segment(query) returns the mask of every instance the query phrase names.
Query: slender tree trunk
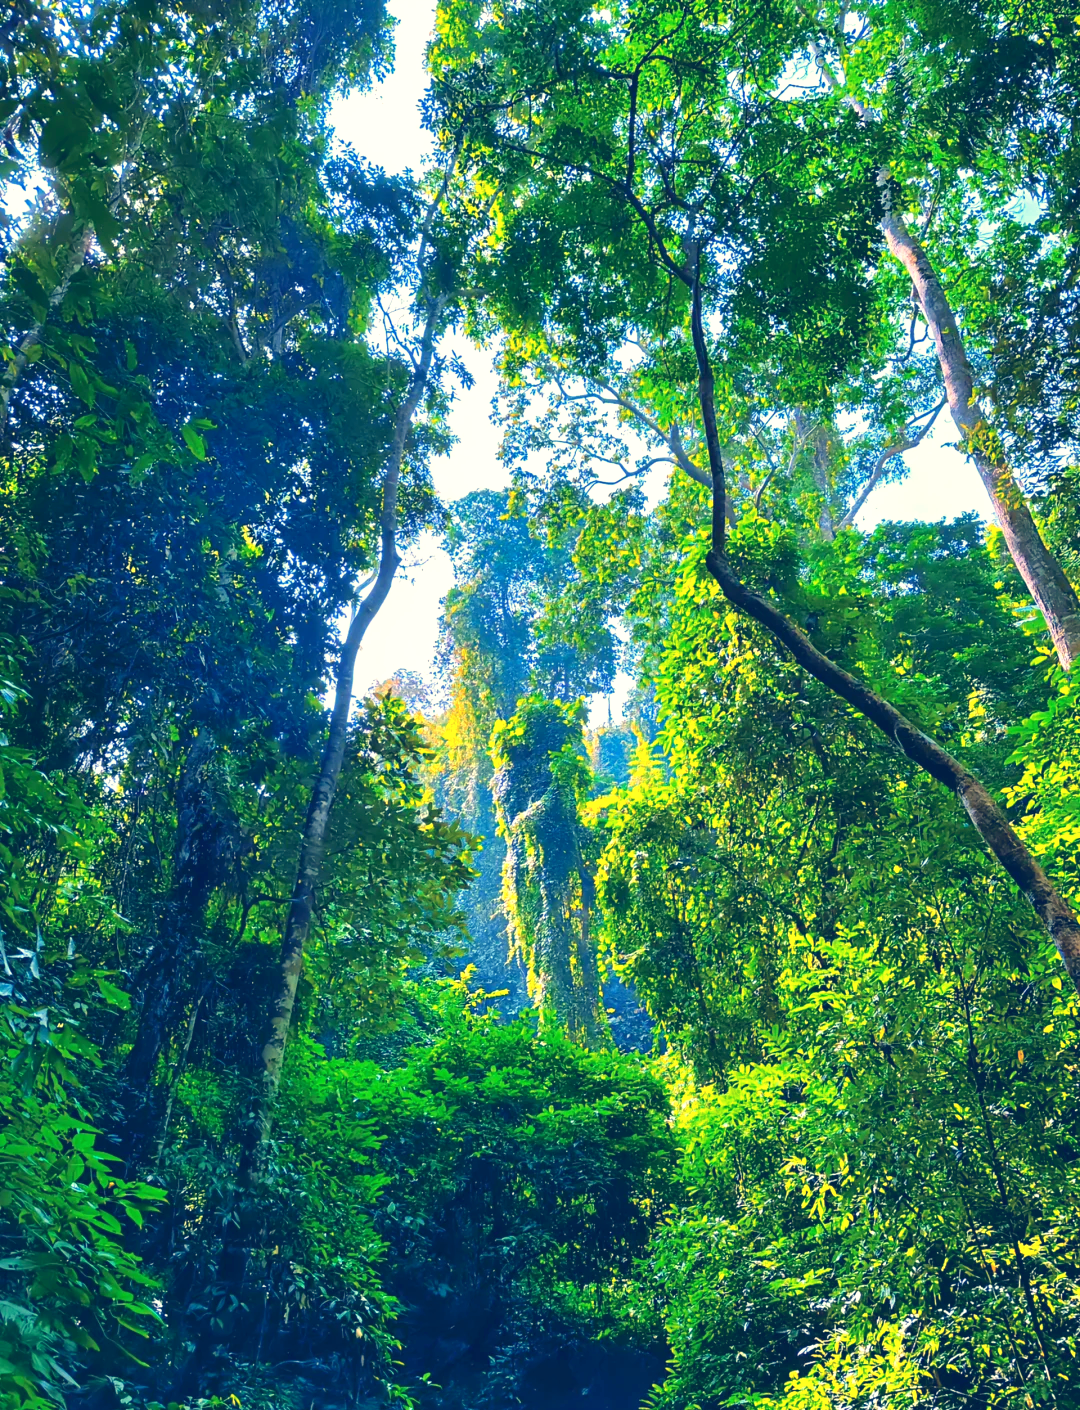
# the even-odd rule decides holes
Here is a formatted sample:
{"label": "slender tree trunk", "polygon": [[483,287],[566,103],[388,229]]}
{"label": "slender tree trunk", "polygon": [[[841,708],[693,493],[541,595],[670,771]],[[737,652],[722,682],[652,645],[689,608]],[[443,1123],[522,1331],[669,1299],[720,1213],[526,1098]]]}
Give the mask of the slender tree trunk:
{"label": "slender tree trunk", "polygon": [[184,1045],[176,1061],[169,1081],[167,1101],[154,1153],[154,1166],[160,1165],[172,1115],[177,1088],[186,1068],[201,1007],[210,986],[206,986],[198,996],[189,1016],[186,1029]]}
{"label": "slender tree trunk", "polygon": [[957,794],[980,837],[1005,871],[1027,897],[1057,949],[1066,970],[1080,993],[1080,923],[981,782],[935,741],[922,732],[888,701],[837,665],[814,646],[807,636],[766,598],[743,585],[726,555],[724,472],[715,415],[714,379],[703,326],[699,250],[689,251],[697,271],[692,276],[692,333],[699,375],[698,395],[704,424],[713,488],[711,549],[706,563],[726,599],[736,608],[760,623],[789,650],[801,667],[872,722],[927,774]]}
{"label": "slender tree trunk", "polygon": [[219,1340],[228,1340],[241,1308],[250,1245],[260,1213],[252,1197],[265,1166],[273,1113],[321,871],[328,823],[345,754],[357,655],[368,628],[388,596],[398,565],[397,526],[400,479],[407,438],[430,375],[437,325],[445,305],[444,295],[430,300],[420,347],[405,397],[396,417],[394,434],[383,475],[379,566],[372,586],[354,613],[339,657],[334,708],[302,832],[296,881],[284,927],[276,984],[257,1065],[253,1103],[241,1136],[241,1153],[237,1171],[238,1209],[228,1225],[218,1263],[215,1294],[222,1309],[223,1330],[215,1332],[212,1318],[204,1320],[180,1383],[191,1390]]}
{"label": "slender tree trunk", "polygon": [[953,310],[923,247],[891,204],[887,171],[880,176],[887,206],[881,224],[890,252],[901,262],[911,279],[936,348],[953,420],[969,451],[990,498],[1014,562],[1045,619],[1063,670],[1069,671],[1080,652],[1080,600],[1061,567],[1044,542],[1022,492],[1008,464],[1000,439],[989,427],[975,391],[973,373]]}
{"label": "slender tree trunk", "polygon": [[[891,172],[884,166],[877,176],[884,197],[881,227],[889,250],[908,272],[934,342],[953,420],[971,454],[986,489],[1015,564],[1047,624],[1062,668],[1068,672],[1080,651],[1080,599],[1053,554],[1045,544],[1021,490],[1009,466],[1000,440],[986,421],[975,391],[973,374],[955,315],[940,281],[922,245],[893,206]],[[808,46],[824,78],[834,90],[842,94],[845,85],[827,62],[816,40]],[[872,108],[852,94],[843,93],[843,100],[866,124],[877,120]]]}
{"label": "slender tree trunk", "polygon": [[399,486],[406,444],[415,414],[429,379],[437,324],[446,301],[441,297],[430,301],[421,344],[404,401],[397,414],[394,435],[383,477],[379,567],[373,584],[353,616],[339,659],[334,708],[303,830],[296,882],[283,933],[278,984],[260,1057],[260,1087],[257,1116],[252,1134],[260,1147],[268,1140],[273,1101],[278,1089],[297,988],[315,904],[329,817],[345,755],[356,659],[367,630],[387,598],[400,560],[397,548],[397,529]]}
{"label": "slender tree trunk", "polygon": [[819,516],[819,526],[823,539],[827,542],[834,541],[836,532],[831,508],[832,496],[830,477],[831,441],[836,429],[820,424],[815,430],[813,438],[814,451],[813,470],[815,484],[823,498]]}
{"label": "slender tree trunk", "polygon": [[831,440],[836,428],[819,421],[811,430],[805,411],[798,407],[795,412],[796,432],[801,442],[811,441],[813,448],[812,472],[814,483],[821,496],[821,502],[818,519],[820,532],[825,543],[835,541],[836,531],[832,511],[832,493],[830,483]]}

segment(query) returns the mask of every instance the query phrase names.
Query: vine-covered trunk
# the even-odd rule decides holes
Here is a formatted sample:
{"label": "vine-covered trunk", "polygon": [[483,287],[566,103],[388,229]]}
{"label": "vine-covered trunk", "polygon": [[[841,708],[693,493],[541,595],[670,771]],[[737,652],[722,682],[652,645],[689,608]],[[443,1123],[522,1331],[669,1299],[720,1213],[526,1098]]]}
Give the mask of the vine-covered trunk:
{"label": "vine-covered trunk", "polygon": [[821,497],[818,519],[819,530],[825,542],[833,542],[836,536],[836,528],[832,512],[832,493],[830,478],[832,428],[820,421],[811,428],[806,412],[801,408],[797,408],[795,414],[796,434],[801,444],[809,440],[813,448],[812,472],[814,483]]}
{"label": "vine-covered trunk", "polygon": [[499,737],[493,794],[501,831],[507,843],[503,898],[514,954],[528,965],[530,994],[537,1008],[566,1028],[576,1040],[595,1047],[608,1036],[600,976],[589,926],[596,892],[583,849],[578,797],[574,785],[554,764],[581,740],[581,720],[555,701],[523,700],[504,735]]}
{"label": "vine-covered trunk", "polygon": [[1070,979],[1080,993],[1080,923],[983,785],[973,774],[885,699],[820,652],[806,635],[766,598],[744,585],[727,558],[725,528],[725,478],[715,414],[714,379],[702,319],[699,253],[692,251],[697,268],[692,280],[692,334],[699,374],[698,393],[713,484],[711,549],[707,559],[708,568],[728,602],[761,624],[784,646],[807,672],[871,721],[926,773],[956,793],[989,851],[1026,896],[1055,945]]}
{"label": "vine-covered trunk", "polygon": [[1045,619],[1063,670],[1069,671],[1080,652],[1080,600],[1056,558],[1045,544],[1021,489],[1008,464],[1000,439],[989,427],[976,394],[972,370],[954,312],[926,252],[901,217],[888,206],[888,175],[881,173],[887,204],[881,225],[890,252],[901,262],[911,279],[936,349],[952,417],[969,451],[988,494],[1015,564]]}

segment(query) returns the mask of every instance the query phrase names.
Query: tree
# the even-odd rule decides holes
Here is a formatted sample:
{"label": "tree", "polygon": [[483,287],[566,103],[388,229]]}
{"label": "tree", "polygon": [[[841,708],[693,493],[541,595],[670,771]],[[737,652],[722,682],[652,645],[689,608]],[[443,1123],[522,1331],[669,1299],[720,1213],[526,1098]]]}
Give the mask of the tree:
{"label": "tree", "polygon": [[[487,842],[479,860],[480,876],[468,899],[469,929],[481,981],[496,991],[512,983],[512,1002],[525,1003],[526,978],[514,963],[534,964],[534,940],[514,933],[516,911],[504,912],[504,863],[521,868],[497,842],[500,833],[509,840],[517,817],[546,791],[537,774],[526,781],[509,756],[503,756],[502,800],[497,795],[492,748],[504,725],[541,700],[564,703],[612,688],[618,647],[611,627],[610,593],[585,589],[575,599],[574,522],[578,497],[571,494],[565,507],[566,531],[551,520],[544,535],[537,534],[520,498],[487,491],[470,494],[452,506],[447,537],[457,582],[445,601],[441,653],[451,676],[451,708],[440,726],[439,798]],[[560,957],[540,960],[531,987],[538,1001],[577,1012],[569,997],[575,983],[570,977],[574,944],[563,937],[557,947]],[[581,906],[574,888],[591,885],[578,864],[560,872],[554,863],[542,876],[549,906],[568,914]],[[554,795],[551,843],[562,828],[582,838],[576,793]],[[554,998],[552,966],[559,962],[566,973],[563,998]],[[590,1013],[600,1002],[598,975],[591,975]],[[524,874],[515,881],[507,875],[507,895],[513,895]],[[511,953],[509,970],[506,917],[510,918]],[[527,792],[511,804],[509,795],[524,786]]]}
{"label": "tree", "polygon": [[514,950],[528,965],[530,990],[538,1007],[585,1044],[597,1044],[606,1028],[595,941],[591,931],[594,888],[586,834],[579,816],[579,806],[591,780],[583,749],[581,707],[525,696],[510,719],[496,724],[491,755],[496,768],[492,790],[500,831],[508,845],[504,873],[504,903]]}
{"label": "tree", "polygon": [[[879,121],[878,104],[887,115],[887,155],[878,177],[882,187],[882,229],[888,249],[910,278],[916,310],[933,340],[952,417],[984,483],[1013,558],[1045,620],[1063,669],[1070,670],[1080,644],[1080,604],[1075,590],[1042,537],[1000,440],[979,402],[974,373],[953,306],[920,238],[913,234],[902,207],[905,195],[918,206],[930,174],[936,167],[938,184],[963,185],[950,145],[980,159],[990,179],[975,198],[993,213],[1030,177],[1023,161],[1008,151],[1017,137],[1045,119],[1046,88],[1035,79],[1043,61],[1007,13],[979,12],[956,17],[966,51],[960,75],[943,76],[926,50],[938,40],[937,25],[885,12],[882,25],[871,21],[849,36],[846,8],[832,16],[815,12],[812,22],[824,31],[830,54],[826,55],[818,38],[810,37],[809,47],[819,70],[835,94],[867,125]],[[891,51],[891,63],[904,70],[902,117],[886,72],[871,65],[851,88],[847,75],[852,49]],[[957,120],[955,93],[975,88],[975,112]],[[931,137],[925,125],[946,114],[947,130]],[[914,111],[909,96],[918,92],[920,101]]]}
{"label": "tree", "polygon": [[[742,30],[700,25],[701,16],[684,6],[598,16],[570,5],[557,15],[525,5],[508,8],[498,23],[478,26],[467,18],[436,54],[451,84],[457,67],[471,84],[488,79],[493,118],[485,152],[517,194],[508,218],[498,309],[511,329],[543,346],[548,325],[571,343],[577,367],[586,374],[613,357],[637,328],[653,343],[683,330],[683,378],[694,368],[697,406],[712,492],[710,547],[703,561],[728,603],[764,625],[807,671],[872,721],[936,780],[955,792],[991,853],[1031,901],[1074,983],[1080,983],[1080,924],[977,777],[875,690],[828,659],[767,595],[747,587],[726,550],[730,507],[718,415],[731,400],[727,380],[718,389],[708,315],[724,317],[726,356],[746,355],[769,327],[790,396],[801,386],[817,398],[854,351],[871,304],[861,268],[872,247],[875,153],[864,143],[837,144],[821,125],[828,117],[828,98],[807,97],[795,106],[770,97],[756,77],[751,102],[738,75],[743,71]],[[770,83],[780,67],[771,48],[764,59]],[[550,257],[553,245],[567,259],[560,270]],[[771,199],[756,198],[767,177]]]}

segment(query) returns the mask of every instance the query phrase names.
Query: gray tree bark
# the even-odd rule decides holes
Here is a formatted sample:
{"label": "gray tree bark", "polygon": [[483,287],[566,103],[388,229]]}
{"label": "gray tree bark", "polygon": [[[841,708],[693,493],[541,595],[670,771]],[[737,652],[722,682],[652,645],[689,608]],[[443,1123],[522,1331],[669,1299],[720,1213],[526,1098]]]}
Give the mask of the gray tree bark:
{"label": "gray tree bark", "polygon": [[379,563],[374,582],[354,614],[339,659],[334,708],[316,782],[312,792],[302,836],[297,878],[284,928],[279,967],[279,980],[261,1053],[261,1089],[258,1106],[257,1139],[260,1146],[268,1139],[272,1107],[280,1082],[283,1061],[307,939],[311,925],[324,852],[327,827],[345,754],[357,655],[367,630],[388,596],[400,559],[397,546],[398,495],[405,449],[414,416],[429,381],[437,326],[446,300],[441,296],[430,301],[420,347],[404,399],[396,415],[394,435],[383,475]]}
{"label": "gray tree bark", "polygon": [[[1080,598],[1042,537],[997,436],[987,422],[975,390],[973,373],[954,312],[921,242],[910,232],[901,214],[893,207],[891,171],[885,166],[877,173],[884,200],[881,227],[888,249],[907,271],[935,345],[951,415],[986,489],[1015,564],[1045,620],[1062,668],[1069,672],[1080,651]],[[878,119],[867,103],[844,91],[845,85],[827,62],[817,41],[808,46],[825,80],[865,124]]]}
{"label": "gray tree bark", "polygon": [[1009,466],[1000,440],[987,422],[976,393],[973,374],[956,318],[940,281],[922,245],[910,231],[901,216],[892,209],[887,172],[881,176],[887,206],[881,224],[890,252],[901,262],[910,277],[936,348],[952,418],[985,486],[1012,557],[1047,624],[1062,669],[1070,671],[1080,652],[1080,599],[1054,555],[1047,548],[1022,491]]}

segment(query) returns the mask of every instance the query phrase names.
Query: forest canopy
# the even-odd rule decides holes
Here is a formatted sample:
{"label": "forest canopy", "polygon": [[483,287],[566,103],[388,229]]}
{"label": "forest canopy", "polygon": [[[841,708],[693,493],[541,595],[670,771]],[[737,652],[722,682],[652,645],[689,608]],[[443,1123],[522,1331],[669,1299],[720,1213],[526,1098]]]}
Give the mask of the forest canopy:
{"label": "forest canopy", "polygon": [[[13,0],[0,21],[0,1384],[0,1410],[569,1410],[916,1410],[1066,1410],[1080,1403],[1080,325],[1080,17],[1057,0],[878,0],[863,7],[772,0],[439,0],[426,53],[423,154],[394,175],[334,129],[341,100],[392,80],[397,22],[382,0]],[[453,567],[433,660],[364,691],[360,651],[413,554],[435,540]],[[932,435],[942,476],[967,459],[985,490],[988,518],[882,520],[874,500]],[[478,365],[494,367],[503,491],[479,472],[459,498],[441,499],[433,470],[455,445],[454,407]]]}

